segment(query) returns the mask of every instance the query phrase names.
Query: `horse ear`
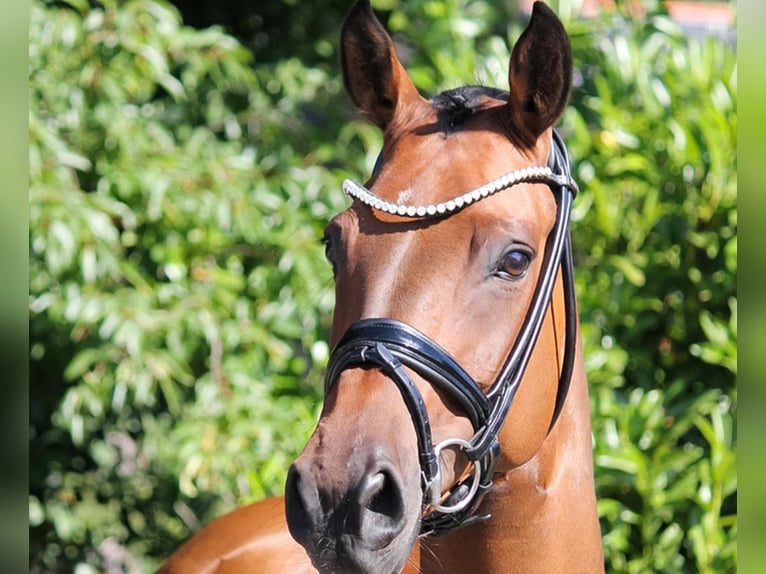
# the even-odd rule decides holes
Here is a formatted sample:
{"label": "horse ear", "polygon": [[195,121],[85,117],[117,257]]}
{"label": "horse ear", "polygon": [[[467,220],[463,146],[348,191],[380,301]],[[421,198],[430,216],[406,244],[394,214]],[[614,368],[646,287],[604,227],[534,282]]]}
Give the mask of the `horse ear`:
{"label": "horse ear", "polygon": [[381,129],[385,130],[399,112],[405,109],[407,103],[419,98],[417,91],[397,57],[393,42],[388,34],[375,16],[368,0],[360,0],[350,10],[344,22],[341,33],[341,59],[344,83],[349,94],[360,112]]}
{"label": "horse ear", "polygon": [[509,79],[510,94],[509,105],[512,123],[523,143],[532,146],[541,134],[556,123],[566,107],[571,87],[572,69],[571,47],[565,29],[553,11],[542,2],[538,1],[534,4],[530,22],[515,45],[510,58]]}

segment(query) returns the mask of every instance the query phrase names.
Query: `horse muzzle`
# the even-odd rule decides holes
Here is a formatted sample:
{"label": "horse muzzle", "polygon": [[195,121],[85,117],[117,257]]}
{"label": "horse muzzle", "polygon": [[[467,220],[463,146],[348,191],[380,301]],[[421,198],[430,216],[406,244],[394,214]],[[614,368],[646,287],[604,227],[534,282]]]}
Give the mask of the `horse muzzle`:
{"label": "horse muzzle", "polygon": [[403,567],[418,532],[417,521],[409,525],[407,516],[418,516],[417,512],[408,512],[403,478],[393,464],[381,457],[371,454],[367,457],[349,459],[343,480],[339,481],[313,458],[301,456],[290,468],[286,485],[286,510],[288,527],[293,538],[304,547],[313,564],[322,574],[337,573],[361,574],[398,573]]}

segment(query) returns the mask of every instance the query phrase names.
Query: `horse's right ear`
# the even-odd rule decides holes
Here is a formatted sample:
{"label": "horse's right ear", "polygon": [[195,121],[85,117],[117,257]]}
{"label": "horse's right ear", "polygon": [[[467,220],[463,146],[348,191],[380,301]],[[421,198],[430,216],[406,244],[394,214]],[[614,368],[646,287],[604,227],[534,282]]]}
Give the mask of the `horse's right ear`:
{"label": "horse's right ear", "polygon": [[392,40],[374,14],[368,0],[359,0],[352,8],[346,18],[341,31],[341,59],[344,83],[349,94],[359,111],[368,119],[382,130],[386,130],[397,115],[403,112],[409,103],[419,99],[419,94],[398,59]]}
{"label": "horse's right ear", "polygon": [[570,92],[572,77],[572,55],[568,36],[563,26],[553,11],[542,2],[536,1],[533,6],[531,20],[514,47],[511,57],[509,72],[510,95],[509,108],[512,122],[522,142],[532,146],[539,136],[556,122],[566,107]]}

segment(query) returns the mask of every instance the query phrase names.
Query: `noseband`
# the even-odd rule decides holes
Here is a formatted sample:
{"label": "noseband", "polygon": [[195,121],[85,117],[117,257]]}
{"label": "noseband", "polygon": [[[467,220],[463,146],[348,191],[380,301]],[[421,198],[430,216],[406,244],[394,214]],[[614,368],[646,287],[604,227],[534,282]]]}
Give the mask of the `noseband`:
{"label": "noseband", "polygon": [[[382,200],[360,185],[349,181],[344,182],[345,193],[376,209],[411,218],[445,218],[476,201],[522,182],[538,181],[548,184],[556,200],[557,217],[546,243],[541,273],[521,330],[497,377],[486,393],[448,352],[414,327],[393,319],[381,318],[363,319],[351,325],[331,353],[325,378],[325,394],[329,393],[343,371],[351,367],[368,366],[377,367],[398,386],[411,417],[417,435],[424,501],[424,514],[421,520],[421,535],[441,535],[473,521],[487,519],[488,515],[473,515],[491,486],[500,449],[498,435],[515,397],[542,326],[559,268],[562,272],[565,310],[565,346],[554,411],[548,430],[552,429],[561,411],[570,385],[576,341],[576,315],[569,231],[571,204],[578,187],[571,176],[568,153],[561,137],[554,130],[551,154],[547,166],[516,171],[448,202],[426,206],[403,206]],[[468,441],[453,437],[434,446],[428,414],[423,398],[405,367],[410,369],[441,391],[459,402],[473,425],[475,435]],[[441,451],[447,448],[460,448],[470,462],[470,471],[443,494],[439,460]]]}

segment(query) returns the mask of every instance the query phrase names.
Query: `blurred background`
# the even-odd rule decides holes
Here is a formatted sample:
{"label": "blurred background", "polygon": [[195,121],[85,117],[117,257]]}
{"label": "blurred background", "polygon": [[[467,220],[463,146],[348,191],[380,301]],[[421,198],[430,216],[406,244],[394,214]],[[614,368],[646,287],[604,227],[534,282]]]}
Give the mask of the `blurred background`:
{"label": "blurred background", "polygon": [[[286,469],[313,429],[320,403],[322,373],[329,351],[326,341],[334,301],[332,275],[319,240],[327,220],[348,204],[339,186],[344,178],[365,179],[379,150],[380,134],[355,116],[339,75],[337,36],[350,2],[331,0],[312,10],[295,0],[260,2],[31,0],[29,30],[29,572],[149,572],[202,524],[238,506],[282,491]],[[566,24],[574,50],[575,76],[570,108],[560,122],[581,188],[572,216],[577,286],[591,397],[599,507],[608,572],[735,572],[737,568],[737,48],[735,3],[559,0],[549,2]],[[373,7],[395,39],[400,57],[424,96],[471,82],[506,88],[509,50],[526,23],[529,1],[376,0]]]}

